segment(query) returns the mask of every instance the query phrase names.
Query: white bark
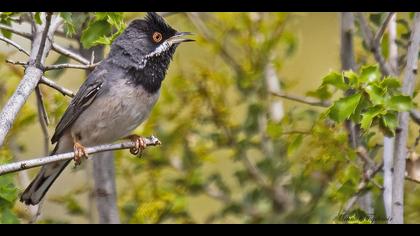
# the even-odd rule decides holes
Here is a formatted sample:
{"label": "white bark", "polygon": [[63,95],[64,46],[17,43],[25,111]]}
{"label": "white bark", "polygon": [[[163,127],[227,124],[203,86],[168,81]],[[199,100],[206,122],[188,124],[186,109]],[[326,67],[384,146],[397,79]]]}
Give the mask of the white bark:
{"label": "white bark", "polygon": [[[398,224],[404,223],[404,184],[407,150],[407,144],[409,120],[409,112],[402,112],[399,116],[399,122],[398,131],[395,140],[395,147],[393,167],[394,173],[392,192],[392,212],[391,223]],[[406,95],[412,96],[415,84],[415,81],[417,73],[418,56],[420,40],[420,13],[416,13],[414,19],[407,56],[407,65],[405,69],[405,73],[403,83],[402,92]]]}
{"label": "white bark", "polygon": [[[74,152],[68,152],[70,153],[65,153],[51,156],[43,157],[35,159],[28,160],[2,165],[0,167],[0,175],[2,175],[14,172],[28,169],[60,161],[67,160],[74,158]],[[135,142],[123,142],[125,143],[109,144],[101,145],[93,147],[89,147],[85,149],[87,154],[91,154],[108,151],[116,150],[127,149],[135,147]],[[152,136],[151,137],[145,138],[145,142],[146,146],[153,146],[160,145],[160,141],[156,137]]]}
{"label": "white bark", "polygon": [[[49,25],[44,19],[45,24],[39,28],[34,36],[31,49],[30,56],[29,66],[26,68],[24,77],[19,84],[11,98],[7,102],[0,114],[0,146],[2,146],[8,132],[12,126],[19,112],[30,95],[37,85],[43,74],[42,69],[36,66],[35,63],[36,59],[39,59],[39,62],[42,66],[51,48],[51,41],[55,31],[62,22],[56,18],[55,18],[48,30],[46,35],[43,34],[44,28]],[[42,45],[44,46],[40,55],[38,52]]]}
{"label": "white bark", "polygon": [[[395,141],[395,137],[384,137],[383,161],[384,163],[383,169],[384,175],[383,185],[384,189],[383,192],[383,196],[384,206],[388,222],[390,222],[391,217],[392,205],[392,182],[393,174],[392,170],[393,162],[393,156]],[[396,76],[398,73],[398,48],[396,42],[395,43],[397,30],[396,17],[395,13],[390,20],[388,27],[389,49],[389,64]]]}

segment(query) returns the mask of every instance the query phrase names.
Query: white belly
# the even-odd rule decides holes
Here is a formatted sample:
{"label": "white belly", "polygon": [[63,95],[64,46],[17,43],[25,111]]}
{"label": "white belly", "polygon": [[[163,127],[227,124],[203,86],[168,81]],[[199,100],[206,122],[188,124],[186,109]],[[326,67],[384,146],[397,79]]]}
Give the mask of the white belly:
{"label": "white belly", "polygon": [[159,96],[159,92],[151,95],[140,86],[136,87],[132,87],[125,84],[123,79],[120,83],[113,86],[105,96],[100,96],[80,115],[71,128],[71,135],[76,138],[81,137],[80,143],[85,146],[95,145],[113,142],[128,135],[146,119]]}

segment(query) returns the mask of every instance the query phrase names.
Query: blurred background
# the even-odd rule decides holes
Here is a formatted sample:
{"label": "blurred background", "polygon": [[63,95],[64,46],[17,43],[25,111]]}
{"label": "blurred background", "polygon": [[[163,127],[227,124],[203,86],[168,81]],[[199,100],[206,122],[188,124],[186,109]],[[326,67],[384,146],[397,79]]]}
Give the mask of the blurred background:
{"label": "blurred background", "polygon": [[[135,133],[147,136],[154,134],[163,142],[162,146],[148,148],[139,159],[131,155],[127,150],[115,152],[115,169],[118,212],[122,223],[330,223],[339,222],[340,213],[347,201],[355,192],[361,176],[361,170],[350,164],[357,158],[348,146],[346,130],[320,120],[323,109],[272,96],[270,92],[284,92],[303,96],[320,86],[322,77],[332,70],[340,70],[340,13],[202,13],[180,14],[174,13],[166,16],[167,21],[177,30],[194,32],[197,42],[182,45],[178,48],[161,90],[161,96],[147,121],[137,129]],[[67,168],[47,194],[38,223],[97,223],[98,216],[93,195],[92,158],[76,168]],[[15,160],[28,159],[45,155],[42,134],[38,121],[35,95],[31,95],[8,137],[8,146],[0,151],[4,156],[9,155]],[[4,63],[5,58],[24,60],[13,48],[0,43],[0,105],[4,105],[23,75],[22,67]],[[70,100],[48,87],[41,86],[51,124],[48,129],[50,136]],[[66,69],[46,73],[47,77],[76,92],[86,76],[83,70]],[[18,193],[27,186],[23,184],[34,176],[38,169],[11,175]],[[420,201],[407,197],[408,222],[419,219]],[[17,201],[12,209],[21,223],[26,223],[30,218],[30,209]],[[80,47],[76,41],[56,36],[56,42],[75,48]],[[360,37],[356,39],[355,44],[357,60],[368,60],[363,55]],[[145,15],[143,13],[123,13],[125,23]],[[29,40],[13,36],[14,41],[29,49]],[[52,64],[63,59],[52,51],[47,64]],[[383,216],[383,208],[378,200],[375,213]],[[407,184],[411,191],[419,192],[417,184]],[[380,190],[372,189],[373,196],[380,198]],[[29,24],[22,24],[22,30],[29,30]]]}

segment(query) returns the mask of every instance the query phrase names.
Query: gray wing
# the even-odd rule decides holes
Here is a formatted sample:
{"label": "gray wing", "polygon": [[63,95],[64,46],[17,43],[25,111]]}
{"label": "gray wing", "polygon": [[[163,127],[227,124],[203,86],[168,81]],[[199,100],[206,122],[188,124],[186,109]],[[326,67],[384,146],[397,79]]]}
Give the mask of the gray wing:
{"label": "gray wing", "polygon": [[54,134],[52,137],[51,141],[53,144],[57,142],[62,135],[65,130],[72,125],[79,116],[95,99],[98,95],[103,92],[103,85],[105,82],[105,76],[107,71],[99,66],[90,74],[89,74],[88,78],[80,88],[62,117],[57,126]]}

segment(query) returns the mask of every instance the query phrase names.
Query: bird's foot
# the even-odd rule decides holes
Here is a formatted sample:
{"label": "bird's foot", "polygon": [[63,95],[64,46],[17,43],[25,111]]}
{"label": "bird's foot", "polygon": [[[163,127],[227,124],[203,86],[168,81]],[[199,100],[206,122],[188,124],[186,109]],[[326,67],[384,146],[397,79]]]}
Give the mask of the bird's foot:
{"label": "bird's foot", "polygon": [[82,157],[84,157],[86,160],[88,157],[88,155],[86,151],[85,152],[85,147],[80,144],[76,142],[74,145],[74,149],[75,157],[74,155],[75,166],[76,166],[80,165],[82,161]]}
{"label": "bird's foot", "polygon": [[142,151],[146,148],[146,140],[142,137],[138,135],[129,135],[127,138],[131,140],[131,141],[135,143],[135,146],[131,148],[130,149],[130,153],[134,155],[141,155]]}

